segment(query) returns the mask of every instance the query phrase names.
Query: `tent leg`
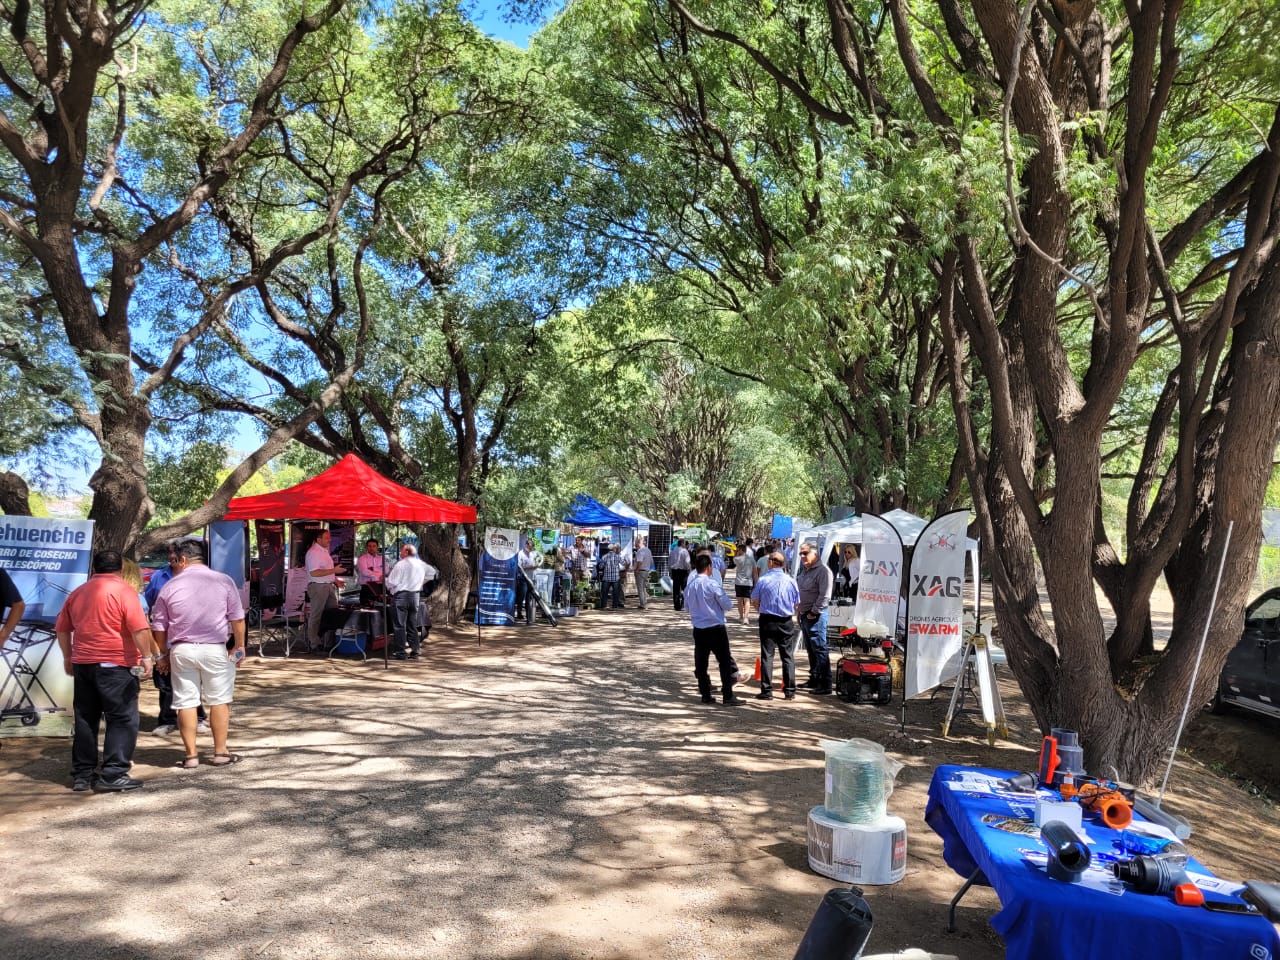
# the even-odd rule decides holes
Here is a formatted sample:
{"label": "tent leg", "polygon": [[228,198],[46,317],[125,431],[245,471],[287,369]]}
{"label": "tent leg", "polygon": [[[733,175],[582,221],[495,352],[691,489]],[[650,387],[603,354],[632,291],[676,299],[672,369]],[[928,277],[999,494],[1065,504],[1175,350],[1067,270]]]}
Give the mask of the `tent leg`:
{"label": "tent leg", "polygon": [[455,561],[455,552],[457,548],[457,524],[451,524],[451,534],[452,534],[449,552],[450,563],[446,618],[446,625],[452,625],[452,600],[454,583]]}
{"label": "tent leg", "polygon": [[[384,670],[389,670],[389,640],[386,632],[390,626],[386,584],[386,575],[389,571],[385,570],[385,554],[383,561],[384,566],[383,587],[381,592],[383,619],[382,625],[384,631],[383,636]],[[385,520],[380,520],[380,541],[385,552],[386,543],[386,527]]]}

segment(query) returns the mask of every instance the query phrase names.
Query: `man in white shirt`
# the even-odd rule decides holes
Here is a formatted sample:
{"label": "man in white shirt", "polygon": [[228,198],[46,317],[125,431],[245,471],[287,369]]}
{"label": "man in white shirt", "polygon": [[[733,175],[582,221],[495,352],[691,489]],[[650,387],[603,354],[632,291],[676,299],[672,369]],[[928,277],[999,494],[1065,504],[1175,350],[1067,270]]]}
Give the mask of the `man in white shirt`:
{"label": "man in white shirt", "polygon": [[382,596],[385,563],[377,540],[371,539],[366,542],[366,553],[360,556],[356,562],[357,579],[360,586],[360,606],[371,607],[381,602]]}
{"label": "man in white shirt", "polygon": [[678,611],[684,610],[684,590],[689,578],[692,566],[692,559],[687,548],[687,541],[681,538],[672,549],[669,572],[672,581],[673,595],[673,610]]}
{"label": "man in white shirt", "polygon": [[325,611],[338,606],[336,583],[337,576],[342,570],[334,561],[329,551],[331,536],[329,529],[320,532],[306,553],[305,561],[308,577],[307,595],[309,603],[307,630],[308,646],[314,649],[320,647],[320,625]]}
{"label": "man in white shirt", "polygon": [[534,588],[519,571],[525,571],[531,579],[539,566],[539,562],[533,540],[530,538],[525,540],[524,548],[517,553],[517,563],[518,569],[515,582],[515,620],[519,623],[523,612],[526,624],[532,625],[534,621]]}
{"label": "man in white shirt", "polygon": [[653,569],[653,556],[647,545],[647,541],[643,538],[637,539],[637,545],[633,551],[632,568],[641,609],[646,609],[650,571]]}
{"label": "man in white shirt", "polygon": [[401,547],[401,558],[386,577],[386,588],[393,601],[391,611],[395,644],[391,658],[399,660],[415,660],[419,658],[420,644],[430,629],[429,617],[425,624],[419,623],[419,611],[423,584],[438,577],[438,570],[420,559],[414,546],[406,544]]}

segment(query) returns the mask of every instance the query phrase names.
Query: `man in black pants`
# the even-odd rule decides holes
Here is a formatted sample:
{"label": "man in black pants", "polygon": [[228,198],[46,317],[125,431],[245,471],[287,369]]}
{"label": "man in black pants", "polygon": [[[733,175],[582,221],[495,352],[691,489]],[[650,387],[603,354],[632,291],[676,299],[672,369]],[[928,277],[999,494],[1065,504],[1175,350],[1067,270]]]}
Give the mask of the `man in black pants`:
{"label": "man in black pants", "polygon": [[773,699],[772,668],[775,649],[781,654],[784,698],[790,700],[795,698],[795,668],[793,648],[796,630],[794,612],[799,602],[799,593],[796,583],[785,570],[785,557],[779,550],[768,555],[768,570],[755,584],[751,593],[752,604],[759,612],[758,621],[761,656],[761,688],[756,699],[767,700]]}
{"label": "man in black pants", "polygon": [[[124,563],[118,551],[104,549],[93,556],[93,577],[69,594],[54,625],[66,672],[74,678],[74,737],[72,747],[73,791],[125,791],[142,787],[142,782],[129,776],[139,726],[138,709],[139,678],[130,669],[140,663],[142,679],[150,676],[153,666],[153,637],[136,591],[119,576]],[[95,772],[99,758],[98,733],[100,719],[107,720],[100,775]]]}
{"label": "man in black pants", "polygon": [[708,669],[710,656],[714,654],[718,664],[722,684],[724,705],[741,706],[745,701],[735,696],[733,692],[737,669],[731,654],[724,613],[733,609],[733,601],[725,594],[722,581],[717,577],[711,576],[712,564],[710,556],[698,555],[695,562],[697,573],[686,587],[684,594],[692,622],[694,643],[694,671],[703,703],[713,703],[712,687]]}
{"label": "man in black pants", "polygon": [[[406,544],[401,547],[401,558],[386,577],[386,589],[393,599],[392,613],[395,644],[392,653],[392,658],[399,660],[418,660],[422,635],[422,625],[418,619],[422,589],[425,582],[439,576],[435,568],[420,559],[414,546]],[[425,625],[429,631],[430,622]]]}
{"label": "man in black pants", "polygon": [[686,540],[677,540],[677,548],[671,553],[669,571],[672,583],[673,595],[673,605],[675,612],[684,609],[685,603],[684,594],[690,573],[691,559]]}

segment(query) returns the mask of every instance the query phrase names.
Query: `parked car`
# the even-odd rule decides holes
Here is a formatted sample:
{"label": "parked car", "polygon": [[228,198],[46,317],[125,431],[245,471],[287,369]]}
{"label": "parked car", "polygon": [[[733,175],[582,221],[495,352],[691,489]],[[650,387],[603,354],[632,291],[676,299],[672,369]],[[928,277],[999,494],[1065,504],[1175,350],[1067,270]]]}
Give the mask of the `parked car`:
{"label": "parked car", "polygon": [[1280,587],[1262,593],[1247,608],[1242,638],[1230,654],[1220,675],[1218,689],[1212,704],[1216,713],[1227,705],[1236,706],[1274,717],[1280,717]]}

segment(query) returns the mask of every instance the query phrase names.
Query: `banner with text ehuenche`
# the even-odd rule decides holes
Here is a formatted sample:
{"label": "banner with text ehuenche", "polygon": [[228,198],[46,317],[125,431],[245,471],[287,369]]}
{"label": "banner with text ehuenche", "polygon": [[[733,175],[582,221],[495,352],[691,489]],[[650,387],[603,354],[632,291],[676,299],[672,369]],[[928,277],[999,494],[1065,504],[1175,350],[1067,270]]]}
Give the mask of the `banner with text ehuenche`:
{"label": "banner with text ehuenche", "polygon": [[0,520],[0,566],[6,570],[23,597],[26,607],[23,619],[54,622],[70,592],[88,580],[91,565],[93,522],[88,520],[60,520],[4,515]]}
{"label": "banner with text ehuenche", "polygon": [[941,684],[944,666],[962,650],[963,592],[965,575],[966,535],[969,519],[969,510],[960,510],[937,517],[921,533],[914,548],[909,575],[905,695],[908,700]]}
{"label": "banner with text ehuenche", "polygon": [[519,530],[504,528],[487,528],[484,535],[484,548],[479,559],[477,602],[475,620],[478,625],[510,625],[514,623],[516,555],[521,545]]}
{"label": "banner with text ehuenche", "polygon": [[853,623],[857,627],[860,636],[869,637],[881,636],[892,637],[896,631],[903,567],[903,546],[898,532],[889,522],[875,514],[862,514],[862,551]]}
{"label": "banner with text ehuenche", "polygon": [[93,521],[0,516],[0,566],[9,574],[25,605],[22,621],[6,644],[0,662],[0,736],[31,736],[66,737],[72,732],[73,684],[65,669],[52,627],[69,593],[87,581],[91,569]]}

